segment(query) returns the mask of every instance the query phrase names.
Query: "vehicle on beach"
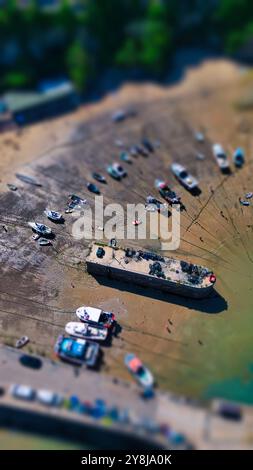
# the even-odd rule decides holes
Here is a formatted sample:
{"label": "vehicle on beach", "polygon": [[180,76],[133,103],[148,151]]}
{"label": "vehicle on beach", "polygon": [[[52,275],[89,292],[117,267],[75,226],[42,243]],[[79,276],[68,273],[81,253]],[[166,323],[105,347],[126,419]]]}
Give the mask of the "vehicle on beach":
{"label": "vehicle on beach", "polygon": [[125,356],[125,360],[124,361],[127,368],[137,381],[141,385],[145,388],[152,388],[154,384],[154,380],[153,376],[147,367],[143,365],[143,364],[139,358],[134,354],[130,353]]}
{"label": "vehicle on beach", "polygon": [[93,178],[97,181],[101,183],[106,183],[106,178],[102,175],[96,172],[93,172],[92,175]]}
{"label": "vehicle on beach", "polygon": [[245,163],[245,159],[244,150],[241,148],[237,148],[234,152],[233,156],[233,160],[234,164],[237,168],[241,168],[244,164]]}
{"label": "vehicle on beach", "polygon": [[176,194],[175,191],[172,191],[169,186],[167,182],[159,180],[155,180],[155,186],[159,191],[160,194],[170,205],[175,204],[180,204],[181,198],[181,197]]}
{"label": "vehicle on beach", "polygon": [[34,400],[35,396],[35,390],[31,387],[26,385],[14,384],[10,386],[9,392],[12,397],[25,400],[30,401]]}
{"label": "vehicle on beach", "polygon": [[91,325],[87,323],[71,322],[70,322],[65,325],[65,332],[71,336],[87,339],[99,341],[105,341],[108,335],[108,328],[104,327],[96,327]]}
{"label": "vehicle on beach", "polygon": [[48,218],[49,219],[53,221],[57,221],[56,222],[64,220],[63,219],[62,214],[56,211],[54,211],[46,209],[44,212],[44,213]]}
{"label": "vehicle on beach", "polygon": [[17,349],[18,347],[19,349],[25,346],[29,341],[29,340],[28,336],[22,336],[21,338],[17,340],[15,345]]}
{"label": "vehicle on beach", "polygon": [[98,195],[100,194],[100,190],[99,189],[94,183],[88,182],[87,185],[87,189],[91,192]]}
{"label": "vehicle on beach", "polygon": [[213,147],[213,154],[219,167],[222,171],[228,171],[229,169],[229,162],[226,154],[223,148],[220,144],[214,144]]}
{"label": "vehicle on beach", "polygon": [[40,235],[47,236],[52,234],[52,229],[47,226],[41,223],[33,222],[28,222],[28,224],[32,229],[34,231]]}
{"label": "vehicle on beach", "polygon": [[115,320],[115,315],[111,312],[106,312],[101,309],[87,306],[81,306],[76,310],[76,314],[79,319],[84,322],[93,325],[101,327],[111,328],[114,324]]}
{"label": "vehicle on beach", "polygon": [[71,363],[75,365],[80,365],[84,364],[88,367],[95,367],[97,363],[99,355],[100,350],[98,344],[84,339],[76,339],[68,337],[62,335],[59,336],[55,345],[55,352],[58,357],[63,360],[67,362]]}
{"label": "vehicle on beach", "polygon": [[198,180],[193,176],[189,173],[187,171],[183,165],[177,163],[173,163],[171,166],[171,171],[172,171],[174,175],[184,187],[190,191],[191,191],[198,188]]}

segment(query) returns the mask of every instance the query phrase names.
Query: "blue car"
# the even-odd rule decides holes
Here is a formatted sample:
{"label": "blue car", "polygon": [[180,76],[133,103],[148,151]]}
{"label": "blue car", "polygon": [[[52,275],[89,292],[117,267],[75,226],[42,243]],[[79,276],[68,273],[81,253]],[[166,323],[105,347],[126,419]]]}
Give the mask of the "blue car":
{"label": "blue car", "polygon": [[80,365],[84,364],[88,367],[95,367],[97,363],[100,351],[99,345],[96,343],[82,339],[74,339],[69,337],[65,337],[61,335],[58,339],[55,345],[55,352],[57,356],[63,360],[71,363],[75,365]]}

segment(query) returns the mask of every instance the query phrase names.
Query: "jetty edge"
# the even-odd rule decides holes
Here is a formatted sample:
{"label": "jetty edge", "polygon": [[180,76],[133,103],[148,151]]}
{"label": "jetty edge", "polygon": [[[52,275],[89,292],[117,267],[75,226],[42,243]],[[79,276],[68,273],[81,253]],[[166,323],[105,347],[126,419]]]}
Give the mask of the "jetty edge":
{"label": "jetty edge", "polygon": [[213,292],[216,281],[216,277],[212,271],[205,267],[180,260],[159,255],[154,252],[139,250],[117,246],[110,243],[109,244],[93,241],[89,247],[89,253],[86,259],[86,264],[88,273],[95,276],[103,276],[108,278],[152,288],[186,297],[199,298],[203,298],[208,296]]}

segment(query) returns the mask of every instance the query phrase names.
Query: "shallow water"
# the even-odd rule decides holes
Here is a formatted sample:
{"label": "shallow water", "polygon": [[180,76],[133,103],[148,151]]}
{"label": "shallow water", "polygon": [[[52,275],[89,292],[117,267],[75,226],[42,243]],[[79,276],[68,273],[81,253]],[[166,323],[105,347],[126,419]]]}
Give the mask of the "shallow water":
{"label": "shallow water", "polygon": [[[175,387],[178,391],[205,398],[221,397],[253,404],[253,358],[252,351],[253,329],[253,263],[249,252],[242,249],[241,241],[239,240],[231,245],[223,246],[219,253],[230,262],[219,262],[214,268],[218,278],[217,289],[227,302],[227,309],[217,314],[199,313],[193,313],[181,327],[182,340],[188,343],[187,354],[190,362],[186,365],[181,364],[177,371],[177,377],[173,374],[175,381]],[[181,350],[180,355],[181,359],[186,359],[185,351]],[[198,343],[192,339],[198,337]]]}

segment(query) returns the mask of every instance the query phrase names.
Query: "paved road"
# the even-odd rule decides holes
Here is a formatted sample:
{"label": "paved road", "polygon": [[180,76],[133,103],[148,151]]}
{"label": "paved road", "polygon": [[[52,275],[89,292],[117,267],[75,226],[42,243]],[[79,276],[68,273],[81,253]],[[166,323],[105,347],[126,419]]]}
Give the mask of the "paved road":
{"label": "paved road", "polygon": [[76,368],[69,365],[51,361],[47,359],[43,359],[43,364],[40,370],[31,369],[22,365],[19,361],[22,352],[8,347],[0,346],[0,383],[3,385],[14,383],[20,383],[29,385],[35,388],[40,388],[52,390],[65,395],[77,394],[83,400],[92,401],[97,398],[105,399],[107,404],[112,406],[116,405],[122,408],[130,408],[140,415],[149,416],[155,418],[158,408],[157,399],[155,398],[150,401],[143,400],[140,396],[140,389],[133,384],[127,382],[121,381],[114,383],[113,379],[103,374],[83,368]]}
{"label": "paved road", "polygon": [[[0,346],[0,385],[8,386],[13,383],[20,383],[29,385],[35,388],[49,389],[65,395],[75,394],[84,400],[92,400],[99,398],[105,399],[108,405],[131,409],[139,417],[149,417],[160,423],[168,423],[175,431],[183,432],[196,449],[227,449],[231,448],[253,449],[253,408],[248,406],[242,406],[242,420],[238,422],[224,419],[212,413],[211,409],[193,406],[182,399],[176,398],[169,394],[158,391],[152,400],[146,401],[140,398],[140,389],[133,384],[122,381],[115,382],[108,376],[82,368],[78,372],[71,366],[43,359],[43,367],[39,370],[35,370],[22,366],[19,361],[22,352],[5,346]],[[16,401],[18,407],[21,402]]]}

